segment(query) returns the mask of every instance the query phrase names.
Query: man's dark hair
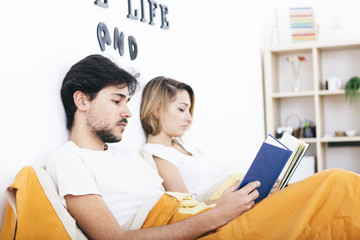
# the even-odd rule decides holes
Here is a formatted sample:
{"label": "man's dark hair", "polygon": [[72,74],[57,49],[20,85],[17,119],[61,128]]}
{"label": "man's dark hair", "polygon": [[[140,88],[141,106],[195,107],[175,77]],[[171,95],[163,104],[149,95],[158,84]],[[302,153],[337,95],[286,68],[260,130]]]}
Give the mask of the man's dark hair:
{"label": "man's dark hair", "polygon": [[76,113],[77,108],[74,102],[73,95],[76,91],[80,91],[87,95],[90,101],[96,97],[99,91],[108,86],[115,86],[123,84],[127,86],[130,95],[133,95],[138,85],[138,81],[136,79],[138,75],[134,76],[121,68],[109,59],[101,55],[91,55],[81,60],[72,66],[66,75],[63,81],[61,91],[61,96],[67,119],[67,129],[71,131],[73,124],[75,111]]}

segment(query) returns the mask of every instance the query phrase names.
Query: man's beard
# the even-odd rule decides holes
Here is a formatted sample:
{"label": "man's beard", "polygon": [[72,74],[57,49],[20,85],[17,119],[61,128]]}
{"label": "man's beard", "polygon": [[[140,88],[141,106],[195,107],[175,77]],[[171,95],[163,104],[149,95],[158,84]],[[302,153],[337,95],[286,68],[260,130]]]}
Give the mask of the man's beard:
{"label": "man's beard", "polygon": [[98,137],[105,143],[113,143],[120,142],[121,140],[121,136],[119,137],[116,136],[113,131],[110,127],[109,125],[103,126],[96,126],[92,120],[92,118],[89,118],[87,124],[89,127],[91,132]]}
{"label": "man's beard", "polygon": [[121,138],[116,137],[113,133],[113,131],[109,129],[104,128],[102,129],[94,129],[93,131],[103,142],[108,143],[113,143],[120,142],[121,140]]}

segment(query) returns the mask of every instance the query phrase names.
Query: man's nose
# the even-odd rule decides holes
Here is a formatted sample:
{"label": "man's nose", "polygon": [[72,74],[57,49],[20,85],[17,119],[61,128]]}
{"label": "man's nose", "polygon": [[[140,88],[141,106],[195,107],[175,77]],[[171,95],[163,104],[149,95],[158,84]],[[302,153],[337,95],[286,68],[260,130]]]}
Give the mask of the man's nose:
{"label": "man's nose", "polygon": [[130,109],[129,109],[127,104],[124,104],[124,107],[121,112],[121,117],[124,118],[130,118],[132,115]]}

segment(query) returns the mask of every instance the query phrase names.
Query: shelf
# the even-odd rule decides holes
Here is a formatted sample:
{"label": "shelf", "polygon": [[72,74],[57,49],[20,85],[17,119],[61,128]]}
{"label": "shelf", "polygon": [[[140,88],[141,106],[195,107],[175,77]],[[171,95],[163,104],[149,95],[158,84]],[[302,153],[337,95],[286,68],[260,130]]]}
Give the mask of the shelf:
{"label": "shelf", "polygon": [[[360,136],[350,137],[338,137],[324,138],[324,134],[331,134],[341,130],[350,129],[355,129],[359,136],[360,130],[360,115],[358,109],[353,105],[346,101],[344,89],[334,91],[324,90],[325,80],[335,76],[343,81],[341,85],[343,88],[347,80],[354,76],[359,75],[360,63],[360,39],[355,41],[319,42],[312,42],[299,44],[277,45],[265,48],[264,53],[264,79],[265,113],[266,133],[270,133],[275,134],[278,127],[291,127],[296,128],[297,122],[293,121],[288,123],[289,116],[295,115],[300,122],[306,119],[312,120],[316,126],[316,138],[300,138],[313,146],[310,150],[310,153],[316,156],[316,160],[319,171],[326,169],[326,162],[331,160],[338,161],[338,157],[334,153],[334,149],[329,150],[328,147],[354,146],[360,146]],[[289,56],[302,56],[307,60],[302,63],[301,68],[300,76],[302,80],[301,92],[291,92],[292,86],[291,81],[293,73],[288,61]],[[342,157],[345,159],[352,159],[354,156],[354,149]]]}
{"label": "shelf", "polygon": [[356,40],[352,41],[348,41],[330,42],[317,43],[317,48],[321,49],[330,50],[343,50],[360,48],[360,41]]}
{"label": "shelf", "polygon": [[336,142],[354,142],[359,141],[360,143],[360,136],[349,137],[345,136],[343,137],[337,137],[325,138],[321,138],[321,140],[319,140],[323,143]]}
{"label": "shelf", "polygon": [[307,43],[292,45],[294,44],[281,45],[269,46],[267,50],[274,52],[297,52],[307,50],[307,51],[311,51],[311,49],[316,48],[322,50],[340,50],[353,49],[360,48],[360,40],[347,40],[345,41],[330,42],[312,43]]}
{"label": "shelf", "polygon": [[315,138],[299,138],[302,140],[306,142],[307,143],[316,143],[317,139]]}
{"label": "shelf", "polygon": [[[272,96],[274,98],[285,98],[300,97],[304,97],[315,96],[315,91],[304,91],[300,92],[279,92],[273,93]],[[320,96],[345,95],[345,90],[341,89],[343,90],[332,91],[326,90],[319,90],[318,93]]]}
{"label": "shelf", "polygon": [[285,53],[289,53],[302,51],[306,51],[311,52],[312,48],[312,45],[306,44],[298,44],[296,45],[280,45],[270,46],[267,50],[272,52]]}
{"label": "shelf", "polygon": [[319,90],[319,95],[325,96],[338,95],[345,95],[345,90],[341,89],[343,90],[332,91],[326,90]]}
{"label": "shelf", "polygon": [[309,97],[314,96],[314,91],[303,91],[299,92],[294,93],[296,92],[294,92],[274,93],[272,95],[273,98],[286,98],[303,97]]}

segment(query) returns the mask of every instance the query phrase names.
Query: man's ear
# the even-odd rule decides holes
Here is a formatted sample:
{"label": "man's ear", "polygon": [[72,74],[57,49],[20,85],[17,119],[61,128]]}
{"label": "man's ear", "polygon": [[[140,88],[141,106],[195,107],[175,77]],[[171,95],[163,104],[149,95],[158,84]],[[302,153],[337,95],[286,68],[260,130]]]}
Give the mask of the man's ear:
{"label": "man's ear", "polygon": [[87,110],[89,101],[87,95],[80,91],[76,91],[73,95],[74,102],[76,106],[79,111],[85,111]]}

